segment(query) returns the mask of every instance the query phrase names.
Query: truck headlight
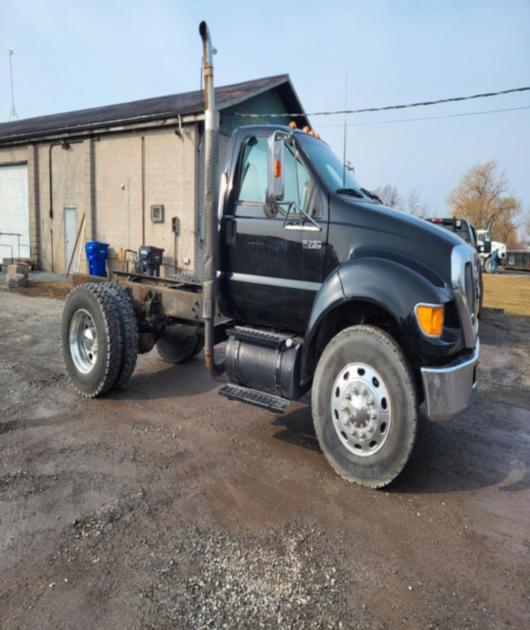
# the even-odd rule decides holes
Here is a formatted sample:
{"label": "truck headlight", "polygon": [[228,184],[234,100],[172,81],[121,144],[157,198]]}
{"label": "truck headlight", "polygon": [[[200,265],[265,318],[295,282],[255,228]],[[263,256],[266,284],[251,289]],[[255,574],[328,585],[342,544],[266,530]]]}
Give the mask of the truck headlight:
{"label": "truck headlight", "polygon": [[421,331],[428,337],[440,337],[443,331],[444,317],[444,305],[439,305],[419,303],[415,308],[415,313],[417,321]]}

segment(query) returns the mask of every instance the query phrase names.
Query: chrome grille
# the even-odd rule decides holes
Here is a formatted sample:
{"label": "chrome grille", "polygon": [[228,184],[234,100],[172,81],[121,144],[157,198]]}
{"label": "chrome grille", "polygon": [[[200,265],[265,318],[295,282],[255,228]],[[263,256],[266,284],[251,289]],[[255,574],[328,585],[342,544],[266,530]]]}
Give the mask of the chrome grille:
{"label": "chrome grille", "polygon": [[470,315],[474,318],[475,311],[475,307],[476,291],[474,284],[474,275],[471,261],[465,264],[465,285],[464,289],[466,298],[466,300]]}
{"label": "chrome grille", "polygon": [[478,288],[479,282],[478,269],[476,265],[476,252],[466,244],[454,246],[451,256],[451,268],[452,284],[457,310],[463,329],[466,348],[471,348],[475,346],[478,335]]}

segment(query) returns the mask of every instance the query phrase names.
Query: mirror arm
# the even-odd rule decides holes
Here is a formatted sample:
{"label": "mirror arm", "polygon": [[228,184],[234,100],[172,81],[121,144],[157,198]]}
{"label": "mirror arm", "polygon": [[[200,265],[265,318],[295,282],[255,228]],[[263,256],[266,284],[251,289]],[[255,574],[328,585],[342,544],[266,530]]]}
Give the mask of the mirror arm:
{"label": "mirror arm", "polygon": [[279,209],[281,209],[281,205],[287,205],[286,213],[283,222],[282,228],[285,229],[287,224],[288,219],[290,215],[293,205],[294,207],[294,202],[292,201],[288,201],[290,202],[284,202],[277,205],[279,205]]}
{"label": "mirror arm", "polygon": [[306,219],[316,227],[320,229],[321,227],[319,223],[313,219],[309,213],[302,209],[300,209],[300,211]]}

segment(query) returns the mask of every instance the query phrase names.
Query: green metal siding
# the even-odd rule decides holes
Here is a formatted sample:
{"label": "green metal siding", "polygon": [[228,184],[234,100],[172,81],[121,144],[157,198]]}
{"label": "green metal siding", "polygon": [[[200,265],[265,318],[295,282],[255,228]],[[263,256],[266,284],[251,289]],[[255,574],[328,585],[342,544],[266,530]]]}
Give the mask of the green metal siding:
{"label": "green metal siding", "polygon": [[[287,116],[279,118],[276,117],[272,118],[264,115],[257,117],[245,117],[244,114],[253,113],[251,114],[288,113],[285,105],[276,90],[271,90],[249,99],[243,103],[232,108],[222,111],[220,130],[222,134],[230,135],[234,129],[240,126],[254,124],[275,123],[288,124],[292,117]],[[243,115],[232,115],[235,113]]]}

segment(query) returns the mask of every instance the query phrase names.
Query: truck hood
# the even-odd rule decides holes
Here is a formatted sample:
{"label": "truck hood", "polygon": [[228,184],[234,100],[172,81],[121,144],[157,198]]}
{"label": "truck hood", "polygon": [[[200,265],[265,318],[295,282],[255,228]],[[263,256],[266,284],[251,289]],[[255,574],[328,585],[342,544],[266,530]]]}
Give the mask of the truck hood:
{"label": "truck hood", "polygon": [[432,282],[439,286],[451,286],[451,253],[455,245],[462,245],[462,241],[459,237],[428,222],[397,210],[381,205],[333,194],[330,198],[330,235],[329,242],[335,244],[338,264],[348,259],[364,256],[377,256],[393,259],[431,278]]}

